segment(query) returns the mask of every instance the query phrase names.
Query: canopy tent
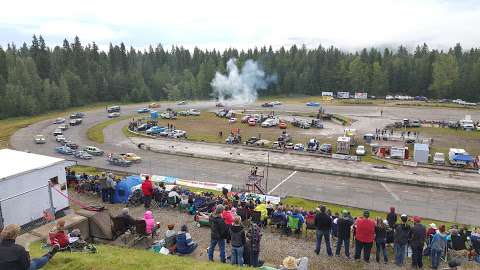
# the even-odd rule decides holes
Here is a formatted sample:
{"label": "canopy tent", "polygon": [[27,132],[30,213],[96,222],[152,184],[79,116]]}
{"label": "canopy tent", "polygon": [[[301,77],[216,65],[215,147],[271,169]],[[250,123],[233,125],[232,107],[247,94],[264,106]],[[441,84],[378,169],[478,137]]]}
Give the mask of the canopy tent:
{"label": "canopy tent", "polygon": [[129,197],[132,192],[132,189],[142,183],[141,176],[137,176],[133,175],[135,176],[129,176],[123,179],[118,183],[117,183],[114,195],[114,203],[127,203]]}

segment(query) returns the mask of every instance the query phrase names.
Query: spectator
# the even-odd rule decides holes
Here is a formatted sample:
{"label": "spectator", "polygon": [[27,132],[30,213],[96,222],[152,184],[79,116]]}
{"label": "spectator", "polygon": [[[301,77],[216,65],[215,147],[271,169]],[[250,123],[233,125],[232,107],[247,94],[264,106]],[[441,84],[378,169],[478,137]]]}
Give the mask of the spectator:
{"label": "spectator", "polygon": [[198,247],[198,243],[194,242],[189,232],[188,233],[188,228],[185,224],[181,226],[181,231],[177,233],[176,240],[176,253],[184,255],[190,254]]}
{"label": "spectator", "polygon": [[11,270],[36,270],[41,268],[48,263],[48,262],[55,254],[58,251],[59,247],[58,245],[54,245],[50,251],[39,258],[30,259],[29,252],[23,247],[14,243],[20,232],[20,227],[15,224],[11,224],[6,226],[0,234],[0,269]]}
{"label": "spectator", "polygon": [[379,261],[380,263],[380,254],[382,251],[383,259],[384,263],[387,264],[388,262],[388,257],[386,247],[386,234],[387,230],[388,222],[387,220],[383,221],[381,217],[377,217],[376,221],[375,232],[376,257],[377,264]]}
{"label": "spectator", "polygon": [[98,180],[98,184],[100,189],[101,194],[102,202],[105,202],[104,203],[108,201],[108,190],[106,173],[104,171],[101,176]]}
{"label": "spectator", "polygon": [[298,228],[295,232],[295,233],[299,233],[302,227],[305,222],[305,219],[303,215],[301,214],[299,209],[297,208],[296,207],[293,211],[293,214],[291,216],[294,218],[298,218],[299,222],[298,223]]}
{"label": "spectator", "polygon": [[231,263],[235,265],[243,266],[243,253],[246,240],[245,232],[242,225],[241,224],[241,219],[238,215],[234,218],[234,222],[230,229],[230,233],[232,249],[231,259]]}
{"label": "spectator", "polygon": [[152,212],[149,210],[147,210],[144,214],[144,218],[146,225],[146,232],[147,234],[151,234],[154,233],[155,229],[155,220],[154,220]]}
{"label": "spectator", "polygon": [[277,228],[281,227],[285,227],[287,222],[287,217],[285,211],[283,210],[283,206],[278,206],[277,208],[272,215],[272,219],[276,219],[280,220],[280,224],[277,224]]}
{"label": "spectator", "polygon": [[114,195],[116,184],[115,180],[114,182],[114,177],[112,173],[109,173],[107,179],[106,178],[106,183],[107,201],[108,201],[113,204],[114,202]]}
{"label": "spectator", "polygon": [[345,252],[345,256],[350,259],[350,253],[349,249],[350,245],[350,238],[351,226],[353,225],[353,221],[350,217],[347,210],[343,209],[345,210],[342,210],[342,217],[338,219],[337,224],[338,228],[338,232],[336,252],[336,256],[340,256],[340,252],[343,242]]}
{"label": "spectator", "polygon": [[260,246],[261,238],[262,236],[260,227],[256,224],[252,224],[252,225],[248,231],[246,236],[248,239],[247,243],[248,249],[249,260],[249,264],[254,267],[259,267],[261,266],[259,260]]}
{"label": "spectator", "polygon": [[468,253],[466,246],[466,241],[459,233],[457,229],[451,229],[450,233],[451,245],[452,252],[455,257],[466,257]]}
{"label": "spectator", "polygon": [[121,226],[120,233],[124,233],[125,232],[129,229],[135,226],[135,220],[129,213],[129,209],[127,208],[123,208],[121,211],[120,215],[116,216],[121,220]]}
{"label": "spectator", "polygon": [[303,257],[299,259],[297,259],[293,258],[295,257],[289,256],[284,259],[280,268],[280,270],[308,270],[308,259],[307,257]]}
{"label": "spectator", "polygon": [[395,225],[397,221],[397,215],[395,211],[395,207],[390,207],[390,211],[387,215],[387,218],[388,224],[392,229],[395,228]]}
{"label": "spectator", "polygon": [[475,255],[474,260],[478,263],[480,263],[480,227],[477,227],[471,234],[470,238],[472,245],[473,250],[475,251]]}
{"label": "spectator", "polygon": [[437,227],[435,223],[431,223],[430,225],[429,223],[429,229],[427,231],[427,237],[429,238],[433,237],[433,236],[436,232],[437,231]]}
{"label": "spectator", "polygon": [[215,210],[212,214],[210,218],[211,236],[211,240],[210,245],[208,249],[208,259],[213,262],[213,257],[215,248],[217,244],[219,245],[220,255],[220,259],[222,263],[226,263],[225,252],[225,241],[227,237],[226,226],[224,220],[221,216],[224,209],[224,207],[222,204],[217,205]]}
{"label": "spectator", "polygon": [[234,217],[230,209],[230,206],[227,205],[223,211],[221,215],[224,220],[226,226],[227,238],[227,243],[231,242],[230,241],[230,229],[233,224],[234,220]]}
{"label": "spectator", "polygon": [[426,234],[426,230],[425,226],[420,223],[421,222],[421,218],[417,216],[416,215],[413,219],[414,221],[414,225],[412,229],[411,235],[410,244],[412,251],[412,268],[423,268],[423,250],[425,242]]}
{"label": "spectator", "polygon": [[175,187],[168,193],[168,199],[169,203],[171,203],[173,207],[176,207],[180,202],[180,196]]}
{"label": "spectator", "polygon": [[355,247],[355,257],[354,255],[355,260],[359,260],[361,255],[362,250],[363,248],[363,255],[364,261],[368,263],[370,258],[371,249],[375,238],[374,236],[375,232],[375,222],[371,219],[369,219],[369,210],[364,210],[363,217],[359,217],[356,221],[355,226],[356,224]]}
{"label": "spectator", "polygon": [[330,216],[326,214],[326,207],[322,205],[320,208],[320,212],[316,215],[315,219],[316,235],[316,247],[315,252],[318,256],[319,255],[321,247],[322,237],[325,238],[325,243],[328,256],[333,256],[330,243],[330,233],[332,226],[332,221]]}
{"label": "spectator", "polygon": [[441,225],[436,233],[433,237],[431,243],[431,250],[430,254],[431,258],[431,268],[434,269],[438,269],[439,264],[440,262],[440,258],[442,255],[446,247],[447,243],[447,236],[445,232],[446,231],[445,226],[446,225]]}
{"label": "spectator", "polygon": [[145,178],[144,182],[142,183],[141,188],[143,194],[144,200],[144,205],[145,209],[149,209],[150,207],[151,202],[153,194],[153,185],[150,179],[150,176],[147,175]]}
{"label": "spectator", "polygon": [[59,248],[64,248],[68,247],[69,243],[68,235],[67,234],[65,228],[65,220],[61,219],[59,220],[58,220],[55,228],[49,234],[50,245],[53,246],[58,244]]}
{"label": "spectator", "polygon": [[165,248],[169,249],[169,250],[172,254],[174,250],[175,252],[176,247],[176,243],[177,233],[174,229],[175,224],[170,224],[168,225],[167,226],[168,230],[165,233],[165,245],[164,243]]}
{"label": "spectator", "polygon": [[397,224],[395,228],[394,245],[395,263],[398,267],[403,265],[406,253],[407,245],[411,231],[410,225],[407,224],[408,218],[407,214],[402,214],[401,217],[401,224]]}

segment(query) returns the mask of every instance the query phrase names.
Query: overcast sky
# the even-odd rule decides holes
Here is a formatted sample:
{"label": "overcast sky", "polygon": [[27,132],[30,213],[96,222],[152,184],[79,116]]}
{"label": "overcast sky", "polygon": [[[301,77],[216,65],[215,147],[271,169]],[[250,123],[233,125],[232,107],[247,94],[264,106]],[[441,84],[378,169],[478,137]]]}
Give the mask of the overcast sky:
{"label": "overcast sky", "polygon": [[102,48],[107,48],[109,42],[116,43],[123,41],[126,45],[141,49],[151,44],[161,43],[168,47],[174,44],[186,47],[215,48],[223,49],[229,47],[246,48],[265,45],[271,45],[275,48],[285,45],[302,44],[312,47],[333,45],[347,50],[353,50],[364,47],[397,47],[400,43],[411,47],[425,42],[432,48],[449,48],[459,41],[464,48],[480,47],[480,0],[342,0],[318,1],[297,0],[293,1],[243,0],[239,1],[219,0],[191,0],[155,1],[141,0],[129,1],[115,0],[51,1],[25,0],[23,1],[3,1],[0,5],[0,44],[4,46],[12,41],[19,46],[25,41],[29,44],[33,34],[42,35],[50,46],[60,45],[65,37],[71,41],[78,34],[83,44],[95,41]]}

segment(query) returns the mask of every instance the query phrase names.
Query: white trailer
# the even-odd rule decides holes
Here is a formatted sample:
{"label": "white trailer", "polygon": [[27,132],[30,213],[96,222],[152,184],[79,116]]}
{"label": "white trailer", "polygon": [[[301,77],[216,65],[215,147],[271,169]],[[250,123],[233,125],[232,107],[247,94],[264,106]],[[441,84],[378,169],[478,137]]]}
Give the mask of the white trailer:
{"label": "white trailer", "polygon": [[420,163],[428,163],[429,157],[429,145],[427,144],[415,143],[414,146],[414,161]]}
{"label": "white trailer", "polygon": [[[1,149],[0,154],[0,227],[10,224],[24,225],[37,220],[43,217],[46,211],[50,210],[52,206],[56,212],[69,207],[69,203],[68,199],[55,190],[58,190],[68,196],[66,181],[65,167],[71,165],[71,162],[59,158],[29,153],[8,149]],[[49,181],[53,184],[50,195],[48,186]]]}
{"label": "white trailer", "polygon": [[346,136],[340,136],[342,137],[338,137],[337,141],[336,152],[338,154],[342,154],[349,155],[350,151],[350,149],[351,143],[350,145],[351,138]]}

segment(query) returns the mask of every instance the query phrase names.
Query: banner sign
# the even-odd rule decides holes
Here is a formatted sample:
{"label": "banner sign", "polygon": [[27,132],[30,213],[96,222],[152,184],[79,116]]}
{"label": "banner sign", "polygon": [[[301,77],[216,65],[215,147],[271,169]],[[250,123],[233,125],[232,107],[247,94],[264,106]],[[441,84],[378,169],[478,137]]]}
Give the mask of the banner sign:
{"label": "banner sign", "polygon": [[265,202],[269,201],[273,204],[279,204],[280,202],[280,197],[275,196],[265,195],[253,193],[245,193],[245,196],[247,200],[255,200],[258,198],[261,202]]}
{"label": "banner sign", "polygon": [[341,154],[332,154],[332,158],[337,159],[347,160],[354,161],[358,161],[360,160],[358,156],[345,155]]}
{"label": "banner sign", "polygon": [[365,92],[355,92],[355,94],[354,98],[357,99],[366,99],[368,98],[368,94]]}

